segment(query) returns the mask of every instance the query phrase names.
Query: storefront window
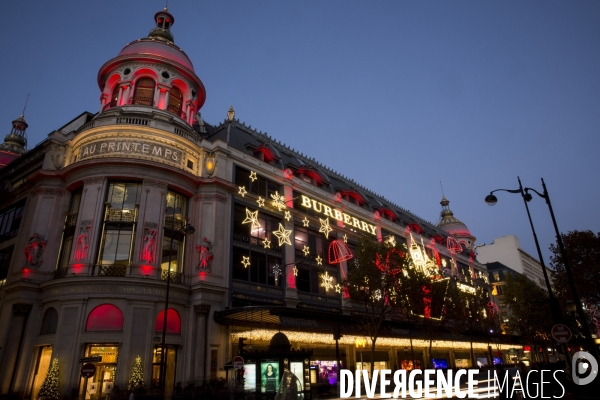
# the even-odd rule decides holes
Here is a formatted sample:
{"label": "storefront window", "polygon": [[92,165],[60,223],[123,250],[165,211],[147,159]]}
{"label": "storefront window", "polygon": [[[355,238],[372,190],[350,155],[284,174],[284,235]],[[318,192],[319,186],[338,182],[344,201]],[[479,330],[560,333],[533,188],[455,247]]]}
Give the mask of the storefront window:
{"label": "storefront window", "polygon": [[36,361],[31,393],[31,399],[36,399],[42,384],[45,379],[47,375],[48,370],[50,366],[52,353],[52,346],[44,346],[39,348]]}
{"label": "storefront window", "polygon": [[113,391],[116,374],[119,351],[119,346],[116,344],[90,344],[86,346],[84,357],[101,357],[101,361],[94,363],[96,370],[94,376],[87,378],[80,378],[79,398],[87,400],[99,400],[109,398]]}
{"label": "storefront window", "polygon": [[171,345],[165,345],[166,353],[166,360],[161,359],[162,349],[160,345],[155,348],[153,353],[152,376],[152,386],[156,388],[160,385],[161,362],[165,362],[166,366],[165,375],[165,394],[172,394],[174,390],[175,381],[174,383],[176,368],[176,358],[177,354],[176,347]]}
{"label": "storefront window", "polygon": [[281,286],[283,279],[283,270],[281,257],[266,254],[237,247],[234,247],[233,252],[233,268],[232,266],[233,279],[237,280],[246,281],[274,286]]}
{"label": "storefront window", "polygon": [[[263,212],[238,204],[234,206],[234,241],[244,242],[258,247],[265,248],[264,241],[266,238],[270,242],[268,248],[272,250],[280,250],[278,239],[271,233],[278,229],[281,220]],[[247,219],[247,214],[246,210],[253,213],[258,211],[257,218],[259,225],[253,227],[251,223],[244,223]]]}

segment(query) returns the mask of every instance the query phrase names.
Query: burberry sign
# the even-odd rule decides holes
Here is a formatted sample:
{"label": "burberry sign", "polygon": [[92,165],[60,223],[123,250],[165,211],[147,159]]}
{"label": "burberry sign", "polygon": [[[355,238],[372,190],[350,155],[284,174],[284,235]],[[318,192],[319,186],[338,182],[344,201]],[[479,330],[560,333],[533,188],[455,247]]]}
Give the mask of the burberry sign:
{"label": "burberry sign", "polygon": [[139,140],[100,140],[82,146],[80,150],[80,160],[99,155],[118,154],[139,155],[151,157],[172,162],[180,163],[182,159],[182,151],[176,149],[172,147],[147,141]]}

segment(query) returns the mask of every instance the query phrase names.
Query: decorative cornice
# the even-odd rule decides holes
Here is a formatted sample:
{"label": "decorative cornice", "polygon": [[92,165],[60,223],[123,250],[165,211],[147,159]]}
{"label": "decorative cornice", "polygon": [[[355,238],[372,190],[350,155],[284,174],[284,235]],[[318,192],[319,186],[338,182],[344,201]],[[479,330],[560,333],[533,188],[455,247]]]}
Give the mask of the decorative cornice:
{"label": "decorative cornice", "polygon": [[226,203],[228,198],[226,195],[218,194],[199,194],[195,196],[196,201],[197,200],[204,201],[211,201],[215,200],[222,203]]}
{"label": "decorative cornice", "polygon": [[35,188],[31,193],[31,196],[45,195],[62,196],[65,194],[65,190],[61,188],[51,188],[37,187],[39,188]]}
{"label": "decorative cornice", "polygon": [[211,306],[210,304],[203,304],[199,305],[194,305],[194,309],[197,315],[200,316],[208,316],[209,312],[210,312]]}
{"label": "decorative cornice", "polygon": [[99,184],[103,183],[105,179],[104,177],[98,177],[94,178],[84,179],[84,185],[88,185]]}
{"label": "decorative cornice", "polygon": [[166,189],[168,186],[168,184],[163,182],[146,179],[144,179],[143,182],[143,186],[147,186],[154,187],[162,189]]}

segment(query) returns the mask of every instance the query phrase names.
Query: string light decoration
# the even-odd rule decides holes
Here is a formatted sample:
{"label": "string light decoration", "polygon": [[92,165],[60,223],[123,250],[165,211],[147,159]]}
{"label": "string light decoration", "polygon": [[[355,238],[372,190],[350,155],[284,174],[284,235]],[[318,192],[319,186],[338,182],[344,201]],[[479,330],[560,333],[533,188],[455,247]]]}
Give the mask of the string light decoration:
{"label": "string light decoration", "polygon": [[246,188],[243,186],[239,186],[238,193],[240,195],[243,197],[245,197],[245,194],[247,194]]}
{"label": "string light decoration", "polygon": [[140,355],[138,355],[135,360],[130,378],[127,384],[127,390],[134,390],[139,387],[143,386],[144,382],[143,368],[142,364],[142,360]]}
{"label": "string light decoration", "polygon": [[[273,336],[278,332],[284,333],[291,342],[309,345],[314,344],[321,344],[330,345],[334,344],[331,334],[297,331],[254,329],[249,331],[237,332],[231,333],[231,343],[238,343],[238,338],[247,338],[253,343],[262,342],[267,345]],[[466,341],[432,340],[431,343],[432,348],[441,349],[470,350],[471,343]],[[411,346],[411,340],[407,338],[380,337],[377,338],[377,345],[384,347],[395,347],[402,348]],[[356,345],[356,341],[364,339],[362,336],[353,336],[345,333],[339,340],[339,345]],[[430,340],[412,338],[412,345],[417,348],[429,348]],[[473,348],[479,350],[487,350],[487,342],[473,342]],[[515,345],[498,343],[493,345],[501,351],[507,351]],[[370,339],[366,339],[368,343],[370,346]]]}
{"label": "string light decoration", "polygon": [[279,225],[278,230],[271,232],[278,238],[279,244],[279,246],[281,246],[285,243],[286,244],[291,245],[290,236],[292,232],[291,230],[286,230],[280,222]]}
{"label": "string light decoration", "polygon": [[287,208],[286,204],[285,203],[285,198],[282,196],[277,192],[274,193],[269,196],[273,199],[271,202],[272,205],[280,211],[283,209]]}
{"label": "string light decoration", "polygon": [[259,207],[264,207],[265,203],[265,199],[263,199],[260,195],[256,201]]}
{"label": "string light decoration", "polygon": [[317,258],[316,256],[315,260],[317,263],[317,265],[322,265],[322,261],[323,261],[321,257],[319,256],[321,255],[317,255]]}
{"label": "string light decoration", "polygon": [[58,359],[54,358],[48,370],[47,375],[42,384],[40,390],[36,399],[59,400],[61,396],[60,392],[59,373],[59,368]]}
{"label": "string light decoration", "polygon": [[341,293],[342,287],[339,283],[335,285],[335,289],[336,293]]}
{"label": "string light decoration", "polygon": [[329,234],[333,229],[330,227],[329,218],[325,218],[327,219],[319,219],[321,226],[319,230],[319,232],[321,232],[326,236],[324,237],[328,238]]}
{"label": "string light decoration", "polygon": [[280,264],[276,264],[272,266],[271,271],[271,276],[273,276],[275,281],[275,285],[277,285],[279,280],[279,278],[282,274],[281,267],[278,265]]}
{"label": "string light decoration", "polygon": [[271,246],[270,248],[271,244],[271,241],[267,238],[266,237],[263,241],[263,245],[265,249],[269,248],[270,250]]}
{"label": "string light decoration", "polygon": [[395,247],[397,243],[395,236],[391,235],[388,235],[384,241],[385,244],[390,247]]}
{"label": "string light decoration", "polygon": [[244,267],[245,268],[247,268],[250,264],[250,257],[248,256],[243,256],[243,259],[241,263]]}
{"label": "string light decoration", "polygon": [[302,252],[303,252],[305,257],[309,255],[310,253],[310,248],[308,246],[304,245],[303,248]]}
{"label": "string light decoration", "polygon": [[324,274],[320,274],[319,277],[320,277],[322,281],[320,285],[322,287],[325,289],[325,292],[328,292],[329,289],[333,289],[334,288],[333,281],[334,277],[329,275],[327,270]]}
{"label": "string light decoration", "polygon": [[260,221],[259,223],[258,216],[258,211],[252,212],[247,208],[246,209],[246,218],[242,221],[242,225],[243,224],[251,223],[251,232],[253,232],[261,228]]}
{"label": "string light decoration", "polygon": [[306,218],[308,217],[304,217],[303,221],[302,219],[303,225],[305,227],[309,227],[310,221]]}
{"label": "string light decoration", "polygon": [[336,264],[353,258],[353,255],[349,247],[341,239],[336,239],[331,242],[328,249],[329,264]]}
{"label": "string light decoration", "polygon": [[346,234],[344,234],[343,239],[344,243],[348,243],[348,238]]}
{"label": "string light decoration", "polygon": [[598,306],[594,305],[590,305],[589,307],[590,313],[592,319],[592,323],[595,329],[596,333],[596,335],[600,337],[600,309]]}
{"label": "string light decoration", "polygon": [[435,262],[431,260],[424,249],[424,245],[422,239],[421,240],[423,247],[419,246],[414,238],[410,232],[411,243],[409,251],[414,265],[419,268],[424,272],[429,275],[434,275],[436,268]]}
{"label": "string light decoration", "polygon": [[298,275],[298,269],[296,265],[294,265],[293,269],[293,273],[296,278]]}
{"label": "string light decoration", "polygon": [[462,247],[456,238],[449,236],[446,240],[446,246],[452,255],[463,252],[462,251]]}
{"label": "string light decoration", "polygon": [[284,218],[288,221],[290,221],[292,218],[291,213],[289,211],[285,211],[284,216]]}
{"label": "string light decoration", "polygon": [[253,183],[256,179],[257,181],[257,173],[255,171],[251,171],[249,177],[252,181]]}

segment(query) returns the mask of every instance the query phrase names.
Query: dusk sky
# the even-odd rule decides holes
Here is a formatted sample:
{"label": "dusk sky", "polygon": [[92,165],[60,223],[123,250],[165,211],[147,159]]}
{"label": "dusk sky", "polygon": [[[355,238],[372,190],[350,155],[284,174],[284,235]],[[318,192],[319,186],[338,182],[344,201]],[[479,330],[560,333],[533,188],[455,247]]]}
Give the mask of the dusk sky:
{"label": "dusk sky", "polygon": [[[498,205],[489,208],[482,199],[496,188],[516,189],[519,175],[524,185],[542,191],[540,177],[546,180],[559,227],[564,232],[574,229],[600,231],[600,156],[600,1],[381,1],[169,0],[169,11],[175,16],[174,42],[188,54],[206,88],[207,100],[200,113],[208,123],[219,124],[232,104],[238,119],[271,136],[431,222],[437,223],[441,209],[440,180],[455,216],[467,224],[479,244],[490,243],[496,237],[516,233],[525,251],[537,257],[523,202],[517,194],[498,193]],[[25,114],[30,148],[84,111],[97,112],[100,106],[97,73],[102,64],[119,53],[127,43],[146,36],[154,24],[153,17],[166,3],[158,0],[53,1],[3,1],[3,33],[0,37],[2,59],[0,119],[5,135],[10,132],[10,122],[21,114],[27,94],[31,94]],[[536,196],[529,206],[546,260],[549,265],[549,246],[555,239],[547,204]]]}

